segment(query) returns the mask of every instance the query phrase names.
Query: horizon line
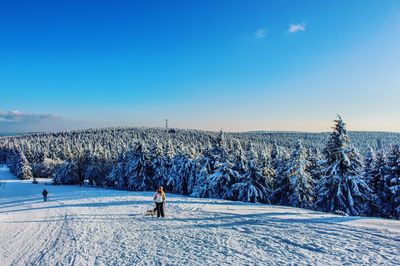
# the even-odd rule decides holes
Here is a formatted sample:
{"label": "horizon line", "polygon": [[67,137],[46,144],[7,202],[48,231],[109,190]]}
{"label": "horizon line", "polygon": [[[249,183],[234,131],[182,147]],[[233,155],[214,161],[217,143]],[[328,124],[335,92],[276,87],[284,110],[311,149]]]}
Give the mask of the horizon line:
{"label": "horizon line", "polygon": [[[311,134],[321,134],[330,133],[333,131],[313,131],[291,130],[264,130],[262,129],[258,130],[236,131],[224,131],[223,129],[219,130],[213,130],[199,129],[189,128],[171,127],[167,128],[163,127],[136,126],[135,126],[110,126],[106,127],[92,127],[77,129],[58,130],[50,131],[31,131],[9,132],[0,132],[0,137],[6,137],[19,135],[40,134],[54,134],[68,132],[79,132],[91,130],[118,129],[163,129],[168,130],[172,129],[177,130],[185,130],[206,132],[213,133],[217,133],[221,131],[225,133],[235,134],[236,133],[242,134],[245,133],[289,133],[296,134],[294,133]],[[387,133],[400,134],[400,132],[396,131],[390,131],[368,130],[347,130],[348,132],[355,133]]]}

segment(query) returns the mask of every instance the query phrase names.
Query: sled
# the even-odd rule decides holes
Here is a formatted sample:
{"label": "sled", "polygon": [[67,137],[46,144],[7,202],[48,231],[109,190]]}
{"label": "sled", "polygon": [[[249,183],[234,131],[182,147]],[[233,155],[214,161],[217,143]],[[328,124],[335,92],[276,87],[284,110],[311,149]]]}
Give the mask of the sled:
{"label": "sled", "polygon": [[155,216],[156,215],[156,211],[153,210],[155,209],[150,209],[145,212],[145,216]]}

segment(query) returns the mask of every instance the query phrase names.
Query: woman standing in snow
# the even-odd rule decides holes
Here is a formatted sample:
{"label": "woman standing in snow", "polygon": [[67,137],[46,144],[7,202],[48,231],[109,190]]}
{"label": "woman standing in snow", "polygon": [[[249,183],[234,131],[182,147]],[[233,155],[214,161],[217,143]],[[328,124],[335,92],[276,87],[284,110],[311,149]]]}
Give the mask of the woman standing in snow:
{"label": "woman standing in snow", "polygon": [[164,194],[163,188],[164,187],[160,186],[155,193],[155,194],[153,199],[156,205],[157,217],[164,217],[164,205],[166,201],[165,192]]}

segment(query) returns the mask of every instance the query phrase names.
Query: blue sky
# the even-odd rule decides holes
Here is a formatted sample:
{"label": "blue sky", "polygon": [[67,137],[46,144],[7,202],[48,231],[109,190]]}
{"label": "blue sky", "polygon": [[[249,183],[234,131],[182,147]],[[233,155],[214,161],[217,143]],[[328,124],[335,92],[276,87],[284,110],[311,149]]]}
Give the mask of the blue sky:
{"label": "blue sky", "polygon": [[0,2],[0,131],[56,130],[110,126],[163,126],[164,119],[168,118],[172,127],[231,131],[270,130],[329,131],[336,114],[341,114],[351,130],[400,131],[400,1],[206,1],[17,1],[5,0]]}

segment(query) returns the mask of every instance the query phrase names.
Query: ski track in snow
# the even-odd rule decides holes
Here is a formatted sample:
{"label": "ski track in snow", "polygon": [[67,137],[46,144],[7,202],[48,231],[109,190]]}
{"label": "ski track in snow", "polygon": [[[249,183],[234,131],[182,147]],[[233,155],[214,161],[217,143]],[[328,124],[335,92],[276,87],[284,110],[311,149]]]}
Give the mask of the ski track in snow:
{"label": "ski track in snow", "polygon": [[4,168],[0,168],[0,178],[5,185],[5,189],[0,186],[0,265],[7,265],[205,265],[350,265],[354,264],[375,265],[398,265],[400,258],[400,221],[357,217],[342,217],[296,208],[255,204],[249,204],[219,200],[191,198],[166,194],[168,198],[165,220],[143,216],[144,212],[151,207],[152,192],[131,192],[72,186],[47,186],[49,193],[49,202],[42,202],[41,192],[45,186],[43,183],[35,185],[28,181],[18,181]]}

